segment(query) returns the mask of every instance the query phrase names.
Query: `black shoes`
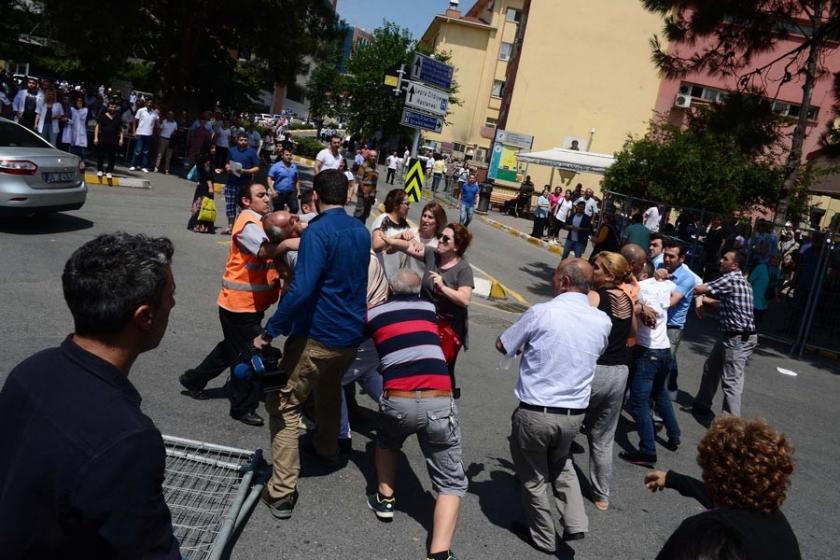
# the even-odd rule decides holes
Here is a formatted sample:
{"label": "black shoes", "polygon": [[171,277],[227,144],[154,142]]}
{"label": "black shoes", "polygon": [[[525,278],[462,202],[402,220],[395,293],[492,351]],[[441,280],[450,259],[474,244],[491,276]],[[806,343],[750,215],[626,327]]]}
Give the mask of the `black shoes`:
{"label": "black shoes", "polygon": [[585,537],[585,532],[577,532],[571,533],[567,531],[564,531],[562,539],[567,542],[571,541],[580,540]]}
{"label": "black shoes", "polygon": [[657,462],[657,455],[648,455],[635,451],[631,452],[623,451],[619,453],[619,458],[636,465],[652,467]]}
{"label": "black shoes", "polygon": [[260,497],[275,518],[285,520],[292,517],[293,510],[299,497],[297,489],[291,495],[278,499],[272,499],[268,492],[268,488],[264,487]]}
{"label": "black shoes", "polygon": [[187,379],[187,373],[180,375],[179,380],[180,384],[185,388],[188,395],[192,398],[198,400],[206,400],[209,398],[203,389],[189,383]]}
{"label": "black shoes", "polygon": [[339,454],[344,455],[353,453],[352,440],[349,438],[338,438],[338,442]]}
{"label": "black shoes", "polygon": [[666,448],[672,451],[677,451],[681,444],[680,438],[674,437],[669,437],[667,443]]}
{"label": "black shoes", "polygon": [[235,419],[247,425],[256,427],[264,425],[264,419],[254,412],[248,412],[240,416],[231,416]]}

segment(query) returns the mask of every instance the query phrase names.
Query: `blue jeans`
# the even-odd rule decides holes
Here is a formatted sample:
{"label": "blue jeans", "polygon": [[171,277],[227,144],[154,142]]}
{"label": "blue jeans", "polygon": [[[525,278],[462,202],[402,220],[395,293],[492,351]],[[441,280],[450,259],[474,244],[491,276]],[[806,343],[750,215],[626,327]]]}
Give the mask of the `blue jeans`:
{"label": "blue jeans", "polygon": [[[383,380],[378,370],[380,363],[379,357],[372,339],[368,338],[359,347],[355,359],[345,373],[341,381],[342,387],[357,381],[367,395],[379,403],[383,389]],[[338,438],[343,439],[351,439],[351,433],[346,398],[342,390],[341,399],[339,433]]]}
{"label": "blue jeans", "polygon": [[571,252],[574,252],[576,257],[580,258],[585,251],[586,247],[586,241],[574,241],[569,237],[566,241],[563,254],[560,260],[567,258]]}
{"label": "blue jeans", "polygon": [[442,174],[436,173],[433,174],[432,182],[432,186],[431,188],[432,192],[437,192],[439,187],[440,182],[442,178]]}
{"label": "blue jeans", "polygon": [[639,450],[642,454],[656,456],[655,433],[650,406],[652,398],[663,421],[669,438],[679,438],[681,434],[665,385],[670,371],[671,359],[670,349],[651,349],[637,346],[634,352],[633,369],[630,380],[629,408],[637,427],[640,440]]}
{"label": "blue jeans", "polygon": [[148,168],[149,164],[149,153],[151,145],[151,135],[137,135],[135,142],[135,146],[134,155],[132,161],[132,166],[144,168]]}
{"label": "blue jeans", "polygon": [[459,216],[459,223],[467,227],[472,220],[475,208],[475,207],[471,205],[469,206],[462,203],[460,207]]}

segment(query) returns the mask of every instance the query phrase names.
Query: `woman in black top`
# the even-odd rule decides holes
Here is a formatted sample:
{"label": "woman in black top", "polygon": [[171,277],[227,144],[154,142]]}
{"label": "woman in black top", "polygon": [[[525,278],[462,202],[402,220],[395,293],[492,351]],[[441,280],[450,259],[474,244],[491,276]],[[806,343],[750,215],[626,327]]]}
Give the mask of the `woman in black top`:
{"label": "woman in black top", "polygon": [[722,546],[741,554],[740,558],[767,560],[800,560],[801,556],[796,537],[780,508],[785,499],[793,470],[792,449],[786,437],[772,429],[764,420],[746,420],[726,414],[715,421],[698,446],[698,463],[701,467],[703,481],[671,471],[652,471],[645,476],[645,484],[653,492],[672,487],[682,495],[694,498],[709,510],[684,520],[668,540],[656,560],[671,560],[694,558],[685,553],[710,537],[722,541]]}
{"label": "woman in black top", "polygon": [[603,215],[602,223],[597,233],[592,236],[593,245],[593,256],[605,251],[618,252],[620,248],[620,243],[621,235],[615,224],[615,215],[606,211]]}
{"label": "woman in black top", "polygon": [[[200,233],[214,233],[214,223],[207,221],[198,221],[198,217],[204,197],[214,199],[214,189],[215,173],[212,163],[215,156],[214,153],[200,155],[196,164],[198,175],[198,181],[194,193],[192,211],[187,227],[190,230]],[[215,146],[211,146],[211,152],[215,150]]]}
{"label": "woman in black top", "polygon": [[590,464],[589,469],[593,498],[596,507],[602,511],[608,509],[609,489],[611,477],[614,435],[620,415],[629,369],[629,359],[628,340],[635,331],[632,299],[618,285],[634,281],[629,265],[621,254],[609,252],[600,252],[593,257],[593,289],[589,295],[590,303],[608,315],[612,322],[607,348],[598,360],[591,388],[591,396],[584,421],[590,449]]}

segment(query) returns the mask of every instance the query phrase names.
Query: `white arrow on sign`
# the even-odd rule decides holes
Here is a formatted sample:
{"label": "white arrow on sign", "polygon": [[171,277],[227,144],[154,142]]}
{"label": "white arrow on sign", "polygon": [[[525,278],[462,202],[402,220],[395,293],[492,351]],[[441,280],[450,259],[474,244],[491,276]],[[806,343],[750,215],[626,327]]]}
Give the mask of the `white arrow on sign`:
{"label": "white arrow on sign", "polygon": [[405,106],[422,110],[440,116],[446,116],[449,98],[449,94],[440,90],[428,87],[417,82],[411,81],[407,86]]}

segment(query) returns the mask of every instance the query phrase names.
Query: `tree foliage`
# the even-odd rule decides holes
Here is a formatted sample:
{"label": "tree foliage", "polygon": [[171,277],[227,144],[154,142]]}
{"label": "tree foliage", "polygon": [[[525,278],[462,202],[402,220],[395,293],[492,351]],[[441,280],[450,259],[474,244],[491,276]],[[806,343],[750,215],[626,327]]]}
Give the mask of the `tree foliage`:
{"label": "tree foliage", "polygon": [[321,62],[316,66],[310,75],[306,88],[306,95],[309,102],[310,115],[320,128],[324,119],[331,118],[340,118],[346,113],[345,78],[339,71],[341,56],[340,44],[336,43]]}

